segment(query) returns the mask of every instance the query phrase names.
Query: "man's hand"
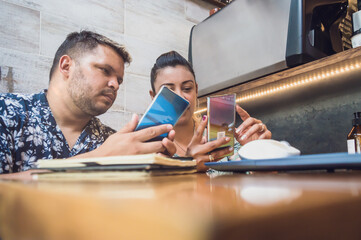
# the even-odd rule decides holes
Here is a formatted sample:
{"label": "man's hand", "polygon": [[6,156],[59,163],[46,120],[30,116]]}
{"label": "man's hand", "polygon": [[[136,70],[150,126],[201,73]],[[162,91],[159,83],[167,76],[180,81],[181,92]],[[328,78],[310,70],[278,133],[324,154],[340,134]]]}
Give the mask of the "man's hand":
{"label": "man's hand", "polygon": [[[151,127],[134,132],[138,122],[138,116],[134,114],[131,121],[122,129],[116,133],[112,135],[97,149],[93,151],[88,154],[79,155],[79,157],[103,156],[122,155],[133,155],[137,154],[158,153],[162,153],[166,155],[171,156],[176,152],[176,148],[173,142],[175,134],[174,130],[172,125],[168,124],[157,126]],[[147,142],[147,141],[164,133],[168,133],[168,138],[165,138],[161,141],[157,141]]]}

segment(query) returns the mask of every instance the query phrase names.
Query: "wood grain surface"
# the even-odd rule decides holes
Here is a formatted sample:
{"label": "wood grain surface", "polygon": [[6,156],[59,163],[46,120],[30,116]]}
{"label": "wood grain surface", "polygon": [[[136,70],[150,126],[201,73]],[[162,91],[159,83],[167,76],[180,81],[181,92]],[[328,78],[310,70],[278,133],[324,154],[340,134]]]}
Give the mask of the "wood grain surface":
{"label": "wood grain surface", "polygon": [[253,174],[249,175],[243,174],[192,174],[179,176],[136,178],[132,181],[98,182],[89,183],[79,182],[11,181],[3,179],[0,183],[0,235],[2,239],[85,239],[89,240],[94,239],[361,239],[361,207],[361,172],[342,172],[336,173],[280,174],[272,173]]}

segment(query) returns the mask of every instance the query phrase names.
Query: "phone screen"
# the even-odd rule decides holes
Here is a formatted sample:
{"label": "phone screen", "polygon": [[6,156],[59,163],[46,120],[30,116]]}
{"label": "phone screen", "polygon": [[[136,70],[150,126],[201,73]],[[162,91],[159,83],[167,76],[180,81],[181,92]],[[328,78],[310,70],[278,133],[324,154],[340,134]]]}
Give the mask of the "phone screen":
{"label": "phone screen", "polygon": [[[140,120],[135,130],[139,130],[153,126],[164,124],[170,124],[175,125],[180,117],[188,107],[189,103],[186,99],[178,95],[163,85],[158,94],[154,98],[152,102]],[[159,136],[150,140],[151,141],[157,141],[161,140],[165,137],[167,137],[167,134],[163,134]]]}
{"label": "phone screen", "polygon": [[[208,119],[208,141],[212,141],[224,137],[229,137],[232,139],[228,143],[221,146],[220,148],[230,147],[234,145],[234,139],[235,117],[235,106],[236,94],[231,94],[227,95],[207,97]],[[226,156],[233,155],[231,153]]]}

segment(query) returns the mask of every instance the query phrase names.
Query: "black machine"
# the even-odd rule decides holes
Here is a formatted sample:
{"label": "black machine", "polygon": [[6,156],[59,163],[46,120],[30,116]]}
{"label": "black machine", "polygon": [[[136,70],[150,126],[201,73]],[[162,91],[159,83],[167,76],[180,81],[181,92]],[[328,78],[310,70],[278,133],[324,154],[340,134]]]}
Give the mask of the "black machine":
{"label": "black machine", "polygon": [[[352,34],[352,26],[350,21],[344,20],[346,16],[348,8],[348,0],[291,0],[286,55],[286,60],[287,66],[292,67],[342,51],[348,43],[344,43],[342,39],[342,35]],[[340,26],[343,20],[346,27],[341,29],[345,31],[342,33]],[[350,30],[346,32],[348,28]]]}

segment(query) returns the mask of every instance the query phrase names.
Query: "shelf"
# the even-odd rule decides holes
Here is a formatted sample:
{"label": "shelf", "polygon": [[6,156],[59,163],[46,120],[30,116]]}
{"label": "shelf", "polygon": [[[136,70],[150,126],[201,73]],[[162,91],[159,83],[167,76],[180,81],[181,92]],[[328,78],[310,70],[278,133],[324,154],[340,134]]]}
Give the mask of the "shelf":
{"label": "shelf", "polygon": [[207,2],[212,4],[220,8],[222,8],[226,6],[226,4],[216,0],[204,0],[202,1]]}
{"label": "shelf", "polygon": [[[356,49],[351,49],[308,63],[289,69],[263,77],[256,79],[216,92],[198,98],[198,112],[206,112],[206,97],[212,95],[218,95],[236,93],[238,102],[244,106],[251,105],[246,101],[242,101],[248,93],[249,96],[253,93],[261,95],[262,91],[268,92],[265,88],[272,89],[272,86],[281,86],[283,83],[286,87],[293,79],[306,79],[306,76],[313,74],[318,81],[318,78],[326,78],[321,74],[332,66],[336,69],[339,66],[344,65],[345,62],[356,60],[360,61],[361,57],[361,48],[354,48]],[[282,95],[282,91],[272,93],[274,98],[278,94]],[[253,105],[257,102],[257,99],[252,99]],[[337,77],[333,76],[337,80]],[[311,82],[313,79],[311,76]]]}

